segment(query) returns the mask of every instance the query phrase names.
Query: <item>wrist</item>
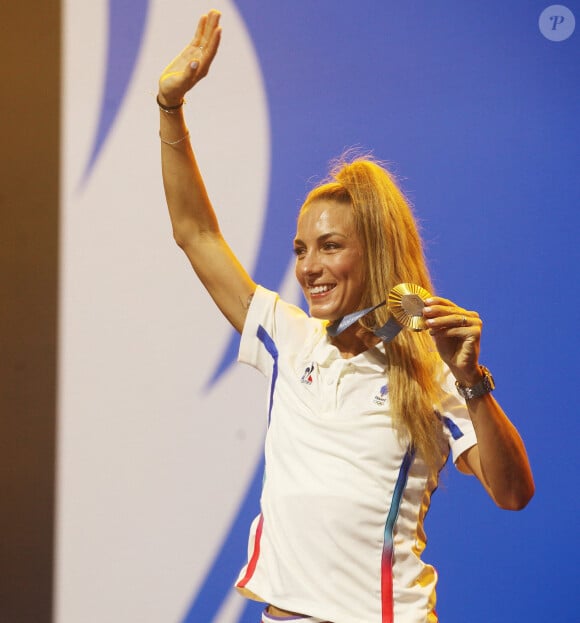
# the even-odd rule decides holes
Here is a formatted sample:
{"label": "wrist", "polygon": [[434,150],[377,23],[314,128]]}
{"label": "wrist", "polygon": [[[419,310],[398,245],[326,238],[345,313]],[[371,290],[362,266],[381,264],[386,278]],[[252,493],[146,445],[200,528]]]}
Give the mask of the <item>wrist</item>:
{"label": "wrist", "polygon": [[456,381],[456,388],[458,392],[465,400],[469,400],[483,396],[489,393],[495,389],[495,383],[490,371],[484,366],[480,365],[478,371],[478,378],[476,378],[474,383],[472,378],[465,383],[458,379]]}
{"label": "wrist", "polygon": [[470,387],[480,382],[483,377],[482,366],[478,365],[474,369],[469,371],[461,370],[451,370],[454,374],[455,380],[459,385],[466,387]]}
{"label": "wrist", "polygon": [[185,103],[185,99],[174,100],[170,98],[165,97],[163,94],[159,93],[156,98],[157,104],[162,111],[169,114],[174,114],[182,108]]}

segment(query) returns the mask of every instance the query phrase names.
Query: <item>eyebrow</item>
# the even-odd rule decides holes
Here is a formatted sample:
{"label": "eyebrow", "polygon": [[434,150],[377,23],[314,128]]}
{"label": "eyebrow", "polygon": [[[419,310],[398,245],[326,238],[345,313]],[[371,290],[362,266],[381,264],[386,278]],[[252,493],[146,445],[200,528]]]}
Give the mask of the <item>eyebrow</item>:
{"label": "eyebrow", "polygon": [[[323,242],[329,238],[336,236],[347,239],[349,237],[341,232],[330,232],[321,235],[316,238],[317,242]],[[304,245],[304,243],[300,238],[295,238],[293,242],[295,245],[300,244]]]}

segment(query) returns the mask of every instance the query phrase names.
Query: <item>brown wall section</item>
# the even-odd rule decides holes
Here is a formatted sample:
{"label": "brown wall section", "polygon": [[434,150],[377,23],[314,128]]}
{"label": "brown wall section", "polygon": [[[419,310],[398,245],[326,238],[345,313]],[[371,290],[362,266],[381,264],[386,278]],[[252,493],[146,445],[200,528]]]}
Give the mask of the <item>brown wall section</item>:
{"label": "brown wall section", "polygon": [[44,623],[52,620],[55,452],[59,181],[60,1],[45,0],[38,3],[2,2],[0,10],[0,350],[0,621],[7,623]]}

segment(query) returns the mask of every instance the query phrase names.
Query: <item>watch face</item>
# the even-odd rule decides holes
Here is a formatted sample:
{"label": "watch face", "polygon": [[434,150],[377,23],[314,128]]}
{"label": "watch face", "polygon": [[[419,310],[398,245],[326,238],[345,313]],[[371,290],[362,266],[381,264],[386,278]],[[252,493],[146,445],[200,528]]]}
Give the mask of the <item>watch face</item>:
{"label": "watch face", "polygon": [[389,310],[393,316],[401,325],[414,331],[422,331],[426,326],[422,313],[424,306],[424,300],[431,296],[429,292],[420,286],[410,283],[397,284],[388,294],[388,306]]}

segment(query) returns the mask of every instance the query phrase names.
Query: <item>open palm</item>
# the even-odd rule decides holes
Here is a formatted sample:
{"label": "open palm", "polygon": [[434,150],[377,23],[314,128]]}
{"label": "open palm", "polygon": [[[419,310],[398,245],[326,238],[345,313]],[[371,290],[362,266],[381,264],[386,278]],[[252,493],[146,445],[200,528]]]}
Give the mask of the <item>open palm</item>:
{"label": "open palm", "polygon": [[219,25],[220,15],[218,11],[213,10],[200,18],[194,38],[171,62],[163,71],[159,81],[159,99],[166,105],[170,106],[177,105],[182,102],[185,95],[196,83],[206,76],[217,52],[221,35],[221,29]]}

